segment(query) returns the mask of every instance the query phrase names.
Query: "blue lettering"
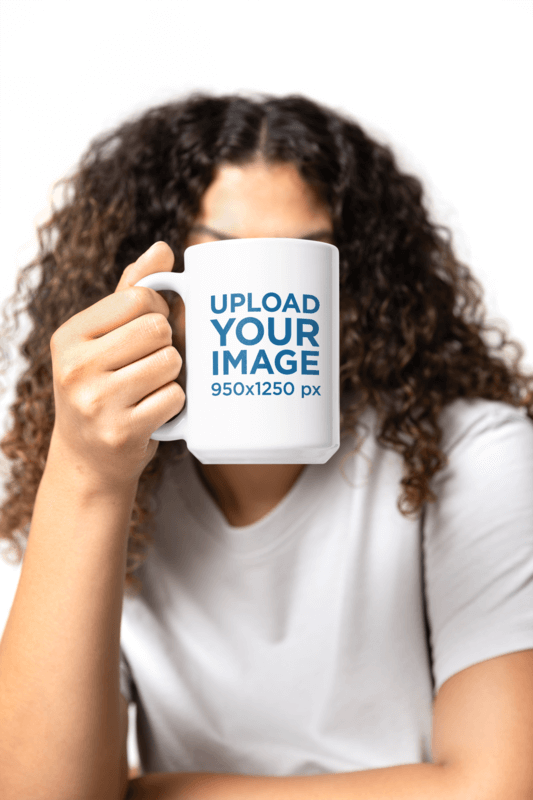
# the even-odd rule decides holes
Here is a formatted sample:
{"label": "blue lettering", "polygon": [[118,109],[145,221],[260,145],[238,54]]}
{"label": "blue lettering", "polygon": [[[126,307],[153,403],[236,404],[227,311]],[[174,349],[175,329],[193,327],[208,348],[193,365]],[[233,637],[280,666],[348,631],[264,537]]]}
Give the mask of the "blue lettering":
{"label": "blue lettering", "polygon": [[241,364],[241,374],[247,374],[247,350],[241,350],[235,359],[227,349],[223,353],[223,363],[224,367],[223,372],[224,376],[229,374],[229,361],[231,364],[235,369],[238,365],[240,361]]}
{"label": "blue lettering", "polygon": [[[313,347],[320,347],[314,337],[319,331],[319,326],[317,322],[313,320],[306,320],[298,317],[297,322],[297,346],[302,346],[304,338],[307,338]],[[304,326],[311,326],[311,330],[306,332],[303,330]]]}
{"label": "blue lettering", "polygon": [[226,346],[226,337],[232,325],[235,320],[235,317],[229,319],[224,328],[223,329],[217,319],[212,319],[210,320],[219,334],[220,336],[220,346]]}
{"label": "blue lettering", "polygon": [[300,310],[294,295],[293,293],[289,293],[286,301],[283,307],[282,311],[285,312],[290,308],[292,308],[298,313],[300,313]]}
{"label": "blue lettering", "polygon": [[[264,295],[262,301],[263,308],[268,311],[273,312],[277,311],[281,305],[281,298],[277,293],[271,292]],[[274,308],[270,308],[267,304],[267,298],[274,297],[275,299],[276,305]]]}
{"label": "blue lettering", "polygon": [[278,352],[275,358],[275,365],[278,372],[285,374],[292,374],[296,372],[297,368],[297,364],[296,360],[292,359],[287,361],[288,368],[283,367],[281,363],[281,359],[284,355],[295,356],[295,351],[287,349]]}
{"label": "blue lettering", "polygon": [[285,319],[285,334],[284,338],[280,339],[276,339],[274,332],[274,327],[275,317],[268,317],[268,336],[270,341],[274,344],[279,345],[283,345],[289,342],[291,337],[292,329],[292,319],[289,317]]}
{"label": "blue lettering", "polygon": [[266,353],[265,349],[259,349],[258,353],[252,368],[250,374],[255,374],[257,369],[266,369],[269,374],[273,374],[274,370],[273,370]]}
{"label": "blue lettering", "polygon": [[[244,317],[238,324],[236,330],[237,339],[242,343],[248,345],[255,345],[263,338],[264,332],[263,324],[257,319],[253,317]],[[242,330],[246,324],[254,324],[257,328],[257,335],[252,339],[248,339],[243,335]]]}
{"label": "blue lettering", "polygon": [[211,297],[211,309],[213,313],[222,313],[226,311],[227,305],[227,294],[223,294],[223,304],[221,309],[217,309],[215,303],[215,297],[213,294]]}
{"label": "blue lettering", "polygon": [[[235,313],[235,308],[244,305],[245,300],[244,295],[239,293],[234,293],[236,294],[231,294],[231,313]],[[239,298],[239,303],[238,301]]]}
{"label": "blue lettering", "polygon": [[319,370],[315,370],[309,369],[309,366],[317,366],[317,360],[308,360],[308,356],[318,355],[320,351],[305,351],[301,350],[302,362],[302,374],[317,375],[319,374]]}
{"label": "blue lettering", "polygon": [[[307,294],[303,294],[303,313],[314,313],[320,308],[320,303],[317,297],[313,295]],[[308,308],[307,300],[308,298],[315,301],[315,308]]]}
{"label": "blue lettering", "polygon": [[259,312],[261,311],[261,307],[255,308],[252,306],[252,293],[248,293],[248,309],[247,307],[248,312]]}

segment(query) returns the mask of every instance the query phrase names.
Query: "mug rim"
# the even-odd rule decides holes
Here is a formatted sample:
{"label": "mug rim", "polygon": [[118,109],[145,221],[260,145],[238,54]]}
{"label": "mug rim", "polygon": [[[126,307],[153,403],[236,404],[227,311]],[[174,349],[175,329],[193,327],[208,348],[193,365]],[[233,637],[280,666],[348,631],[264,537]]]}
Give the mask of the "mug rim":
{"label": "mug rim", "polygon": [[189,250],[207,245],[234,245],[242,242],[247,243],[252,242],[293,242],[303,246],[318,246],[330,248],[338,251],[338,247],[330,243],[314,240],[286,237],[237,237],[237,238],[205,242],[189,246],[184,250],[184,254]]}

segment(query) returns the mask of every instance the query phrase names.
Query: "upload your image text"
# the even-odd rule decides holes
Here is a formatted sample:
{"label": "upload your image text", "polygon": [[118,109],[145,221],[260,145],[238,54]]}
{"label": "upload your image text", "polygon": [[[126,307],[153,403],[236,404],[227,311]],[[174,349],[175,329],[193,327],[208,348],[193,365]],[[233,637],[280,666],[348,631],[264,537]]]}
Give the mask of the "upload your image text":
{"label": "upload your image text", "polygon": [[[295,293],[289,293],[284,299],[276,292],[268,292],[259,300],[254,298],[252,292],[227,294],[210,296],[210,311],[217,316],[209,320],[216,332],[218,348],[212,351],[212,376],[249,375],[262,376],[278,374],[288,375],[319,376],[319,322],[308,315],[316,314],[320,307],[320,300],[314,294],[303,294],[297,299]],[[301,397],[320,394],[320,386],[304,385]],[[291,388],[284,386],[284,394],[291,394],[294,386],[290,384]],[[269,346],[269,354],[265,347],[255,347],[261,343]],[[219,384],[214,385],[216,395],[220,392]],[[270,387],[268,383],[268,392],[261,392],[259,384],[258,394],[269,393]],[[280,394],[281,386],[273,393]],[[248,394],[253,392],[246,386]],[[278,316],[268,316],[276,312]]]}

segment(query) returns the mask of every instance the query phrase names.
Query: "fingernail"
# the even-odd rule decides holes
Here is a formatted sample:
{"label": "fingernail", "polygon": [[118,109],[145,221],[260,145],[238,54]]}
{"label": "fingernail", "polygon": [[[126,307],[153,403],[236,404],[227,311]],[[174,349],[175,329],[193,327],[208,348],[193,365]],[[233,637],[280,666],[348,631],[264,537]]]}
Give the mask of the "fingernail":
{"label": "fingernail", "polygon": [[137,262],[143,261],[144,259],[149,257],[152,253],[152,252],[158,243],[158,242],[153,243],[148,249],[141,254],[137,260]]}

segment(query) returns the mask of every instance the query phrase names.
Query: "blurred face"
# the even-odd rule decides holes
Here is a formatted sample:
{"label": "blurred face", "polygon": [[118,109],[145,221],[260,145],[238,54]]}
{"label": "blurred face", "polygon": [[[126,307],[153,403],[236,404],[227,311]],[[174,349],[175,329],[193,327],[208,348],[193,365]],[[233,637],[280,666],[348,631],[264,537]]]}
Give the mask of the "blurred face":
{"label": "blurred face", "polygon": [[[295,166],[288,164],[269,166],[259,163],[242,167],[226,165],[219,168],[214,179],[202,198],[201,211],[187,239],[186,246],[228,238],[268,238],[272,237],[309,238],[334,244],[332,221],[328,211],[321,205],[305,182],[301,179]],[[175,325],[175,345],[185,362],[185,309],[182,299],[178,298],[170,320]],[[183,368],[179,377],[183,376]]]}

